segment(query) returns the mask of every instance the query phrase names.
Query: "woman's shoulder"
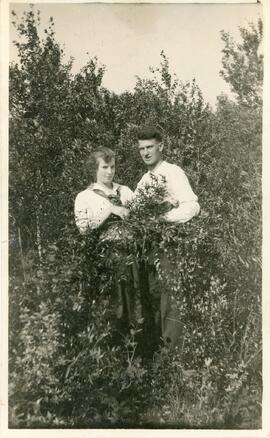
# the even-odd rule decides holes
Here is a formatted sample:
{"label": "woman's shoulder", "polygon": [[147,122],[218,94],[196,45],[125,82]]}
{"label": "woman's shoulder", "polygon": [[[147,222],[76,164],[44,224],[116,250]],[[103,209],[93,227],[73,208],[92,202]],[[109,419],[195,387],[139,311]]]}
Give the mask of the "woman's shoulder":
{"label": "woman's shoulder", "polygon": [[124,185],[118,184],[118,189],[122,203],[125,205],[125,204],[133,199],[134,194],[133,192],[128,186]]}
{"label": "woman's shoulder", "polygon": [[91,200],[91,198],[96,196],[95,192],[93,191],[91,186],[88,186],[87,188],[80,192],[76,195],[76,200],[86,200],[90,198]]}
{"label": "woman's shoulder", "polygon": [[122,192],[132,192],[132,191],[128,186],[117,183],[114,183],[117,188]]}

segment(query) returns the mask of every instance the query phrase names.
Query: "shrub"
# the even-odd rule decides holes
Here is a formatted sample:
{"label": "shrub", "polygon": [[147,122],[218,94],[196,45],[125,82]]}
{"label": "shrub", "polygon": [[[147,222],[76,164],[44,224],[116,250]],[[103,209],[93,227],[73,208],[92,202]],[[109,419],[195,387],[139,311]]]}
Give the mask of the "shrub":
{"label": "shrub", "polygon": [[[30,10],[16,26],[21,40],[16,42],[20,63],[10,67],[10,336],[9,340],[10,360],[10,427],[96,427],[135,426],[144,424],[169,425],[176,427],[259,427],[261,392],[261,275],[260,266],[261,226],[260,222],[261,112],[259,95],[249,110],[243,102],[234,103],[221,96],[215,113],[209,108],[195,82],[183,83],[170,74],[168,58],[162,52],[160,68],[152,69],[151,79],[138,79],[134,91],[117,95],[101,87],[104,69],[94,57],[74,78],[71,73],[71,63],[63,64],[63,51],[56,41],[52,20],[43,39],[39,33],[39,15]],[[168,206],[161,202],[165,193],[162,181],[140,194],[140,201],[130,205],[131,215],[121,224],[123,237],[113,244],[100,242],[96,233],[82,238],[75,228],[73,213],[74,196],[90,182],[82,167],[88,154],[100,144],[111,147],[117,152],[118,182],[135,186],[144,170],[136,147],[137,126],[147,122],[157,123],[163,132],[166,158],[184,168],[200,201],[201,215],[186,224],[168,226],[158,217]],[[134,260],[153,268],[157,290],[166,290],[185,323],[185,343],[182,351],[161,349],[155,353],[153,360],[143,356],[140,347],[142,335],[147,334],[145,322],[139,317],[133,329],[116,339],[113,301],[116,293],[115,273],[123,263],[131,265]],[[161,260],[166,258],[166,270]]]}

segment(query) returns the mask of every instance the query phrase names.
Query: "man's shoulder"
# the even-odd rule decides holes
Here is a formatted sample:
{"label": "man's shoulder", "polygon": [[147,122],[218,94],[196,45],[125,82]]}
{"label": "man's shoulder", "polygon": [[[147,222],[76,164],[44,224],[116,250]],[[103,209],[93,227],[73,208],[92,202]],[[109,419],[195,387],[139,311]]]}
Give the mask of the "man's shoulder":
{"label": "man's shoulder", "polygon": [[170,174],[174,175],[175,174],[185,174],[184,170],[178,165],[173,163],[170,163],[166,161],[164,161],[160,170],[161,171],[167,174],[167,173]]}
{"label": "man's shoulder", "polygon": [[[179,165],[165,161],[164,160],[157,170],[153,172],[154,174],[159,175],[165,176],[167,178],[171,176],[178,175],[185,175],[185,173],[181,167]],[[144,173],[140,180],[139,179],[138,185],[140,185],[145,182],[149,182],[151,178],[151,172],[147,171],[148,172]]]}

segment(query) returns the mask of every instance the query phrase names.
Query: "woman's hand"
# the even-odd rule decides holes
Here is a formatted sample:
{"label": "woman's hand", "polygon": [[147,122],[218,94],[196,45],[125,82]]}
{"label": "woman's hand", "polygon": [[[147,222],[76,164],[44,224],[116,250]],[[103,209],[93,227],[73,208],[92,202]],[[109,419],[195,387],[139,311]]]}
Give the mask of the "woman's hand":
{"label": "woman's hand", "polygon": [[112,213],[117,216],[118,216],[122,219],[123,219],[128,216],[129,212],[130,211],[126,208],[121,206],[117,206],[113,205],[112,209]]}

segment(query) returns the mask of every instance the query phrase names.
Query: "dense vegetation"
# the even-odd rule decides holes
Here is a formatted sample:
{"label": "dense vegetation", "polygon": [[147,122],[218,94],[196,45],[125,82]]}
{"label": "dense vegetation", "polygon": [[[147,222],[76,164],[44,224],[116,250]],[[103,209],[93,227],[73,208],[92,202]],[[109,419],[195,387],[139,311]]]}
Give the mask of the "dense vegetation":
{"label": "dense vegetation", "polygon": [[[241,30],[242,43],[238,45],[223,31],[222,77],[231,85],[236,100],[219,95],[215,112],[206,103],[195,81],[183,82],[170,73],[168,60],[162,51],[160,68],[151,69],[149,79],[138,79],[134,90],[117,95],[102,86],[105,68],[93,57],[77,75],[72,75],[72,62],[64,63],[62,49],[55,39],[53,19],[42,36],[39,31],[40,15],[30,10],[20,20],[14,15],[18,38],[16,42],[20,63],[10,65],[10,145],[9,178],[10,270],[9,305],[10,312],[9,367],[10,427],[143,427],[228,428],[259,428],[261,419],[261,114],[262,56],[257,53],[262,37],[262,22]],[[111,299],[115,286],[113,275],[119,261],[117,248],[100,244],[96,235],[80,236],[74,224],[73,206],[76,194],[87,186],[89,177],[83,169],[90,151],[103,144],[117,152],[117,180],[134,188],[144,170],[136,145],[136,128],[146,122],[155,123],[163,132],[167,159],[184,168],[199,199],[202,210],[200,216],[182,226],[168,226],[149,213],[157,211],[155,194],[147,200],[147,207],[135,209],[125,226],[132,228],[132,245],[127,235],[119,244],[128,252],[127,261],[139,257],[146,259],[153,250],[158,263],[160,254],[166,252],[171,261],[171,269],[160,273],[157,287],[166,289],[182,313],[186,329],[186,337],[183,351],[161,349],[152,361],[138,353],[138,337],[145,329],[142,319],[121,344],[113,343],[111,335]]]}

